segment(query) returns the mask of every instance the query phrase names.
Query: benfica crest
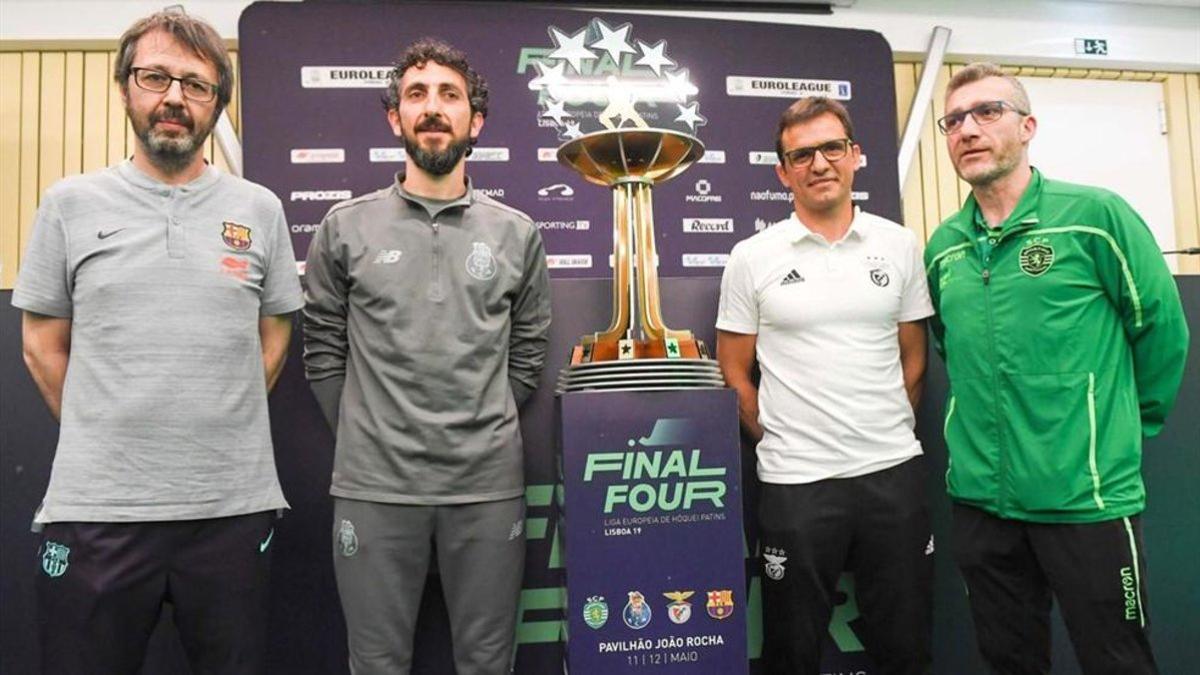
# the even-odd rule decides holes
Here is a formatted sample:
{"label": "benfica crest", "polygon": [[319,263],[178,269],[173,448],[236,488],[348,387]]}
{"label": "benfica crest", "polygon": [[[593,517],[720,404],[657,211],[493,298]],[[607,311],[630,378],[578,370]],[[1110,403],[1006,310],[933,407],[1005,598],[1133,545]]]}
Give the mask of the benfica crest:
{"label": "benfica crest", "polygon": [[675,591],[662,593],[665,597],[674,601],[667,605],[668,618],[675,624],[684,624],[691,618],[691,603],[685,601],[694,595],[694,591]]}
{"label": "benfica crest", "polygon": [[707,603],[706,607],[708,615],[713,618],[718,620],[727,618],[732,615],[733,611],[734,603],[732,595],[732,590],[713,590],[707,592]]}
{"label": "benfica crest", "polygon": [[70,548],[62,544],[47,540],[45,543],[44,551],[42,557],[42,568],[45,573],[52,578],[56,578],[61,576],[66,572],[69,565],[68,558],[70,552]]}
{"label": "benfica crest", "polygon": [[225,221],[223,225],[222,238],[225,244],[231,248],[238,251],[245,251],[250,249],[252,243],[251,236],[251,229],[247,226],[230,221]]}
{"label": "benfica crest", "polygon": [[769,579],[777,581],[783,579],[785,572],[785,568],[784,563],[788,560],[784,550],[770,547],[766,547],[763,552],[764,566],[764,572]]}
{"label": "benfica crest", "polygon": [[1019,253],[1019,266],[1024,273],[1032,277],[1040,276],[1050,269],[1055,259],[1055,253],[1047,238],[1034,237],[1028,240]]}

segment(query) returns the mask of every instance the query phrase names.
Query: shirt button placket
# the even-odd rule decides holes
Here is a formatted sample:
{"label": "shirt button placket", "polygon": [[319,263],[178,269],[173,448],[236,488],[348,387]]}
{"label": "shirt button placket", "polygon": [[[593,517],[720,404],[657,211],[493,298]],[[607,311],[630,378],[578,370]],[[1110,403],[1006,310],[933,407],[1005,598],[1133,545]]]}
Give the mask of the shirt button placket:
{"label": "shirt button placket", "polygon": [[178,195],[177,190],[172,189],[168,196],[167,222],[168,230],[168,254],[170,258],[181,259],[185,257],[186,249],[186,234],[182,225],[182,220],[176,213],[176,206]]}

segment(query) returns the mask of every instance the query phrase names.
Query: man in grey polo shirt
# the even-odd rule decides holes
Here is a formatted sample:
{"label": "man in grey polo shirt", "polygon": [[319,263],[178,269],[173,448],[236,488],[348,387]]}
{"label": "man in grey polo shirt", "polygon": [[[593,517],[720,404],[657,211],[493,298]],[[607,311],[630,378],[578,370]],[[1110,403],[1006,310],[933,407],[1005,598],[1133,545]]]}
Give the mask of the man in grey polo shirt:
{"label": "man in grey polo shirt", "polygon": [[[815,96],[797,101],[782,114],[776,134],[777,177],[793,193],[793,214],[734,247],[723,276],[718,315],[717,355],[728,384],[737,391],[743,428],[757,442],[760,536],[763,554],[764,665],[771,674],[817,675],[841,571],[854,571],[863,643],[881,675],[922,675],[931,672],[931,610],[932,550],[922,449],[912,430],[926,359],[925,318],[932,314],[918,243],[912,231],[856,208],[850,195],[861,157],[848,110],[838,101]],[[756,361],[763,376],[756,386],[751,374]]]}
{"label": "man in grey polo shirt", "polygon": [[487,110],[487,86],[458,50],[428,38],[411,45],[393,68],[384,100],[388,122],[407,150],[406,168],[390,186],[332,207],[312,242],[306,266],[305,363],[307,376],[337,438],[331,492],[335,496],[333,542],[336,578],[347,625],[351,671],[356,674],[406,674],[411,666],[413,633],[434,541],[450,620],[456,670],[459,675],[509,673],[525,550],[523,452],[516,407],[535,389],[544,359],[551,310],[542,238],[528,216],[472,190],[464,162],[482,127]]}
{"label": "man in grey polo shirt", "polygon": [[64,179],[50,188],[41,202],[12,301],[23,310],[23,350],[31,374],[61,428],[48,489],[34,520],[42,534],[37,581],[41,651],[45,673],[137,673],[164,601],[170,601],[188,659],[197,673],[261,673],[264,666],[273,513],[286,506],[276,474],[267,413],[267,393],[282,369],[294,313],[303,303],[280,201],[264,188],[216,170],[203,159],[203,143],[231,95],[233,72],[222,40],[209,25],[180,13],[158,13],[137,22],[121,38],[114,74],[137,139],[132,159],[98,172]]}

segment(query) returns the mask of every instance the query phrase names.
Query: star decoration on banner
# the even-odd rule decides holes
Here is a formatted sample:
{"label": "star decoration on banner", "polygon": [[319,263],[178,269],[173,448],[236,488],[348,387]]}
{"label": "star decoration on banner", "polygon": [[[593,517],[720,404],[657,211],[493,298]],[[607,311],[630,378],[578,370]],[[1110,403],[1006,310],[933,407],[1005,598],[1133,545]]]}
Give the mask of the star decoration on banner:
{"label": "star decoration on banner", "polygon": [[568,36],[552,26],[550,32],[557,48],[549,54],[549,58],[565,60],[577,73],[582,73],[582,62],[586,60],[596,60],[596,55],[584,45],[587,35],[587,27],[582,28],[572,36]]}
{"label": "star decoration on banner", "polygon": [[689,97],[698,94],[698,89],[688,80],[688,72],[686,68],[673,72],[668,72],[666,75],[667,80],[666,89],[671,92],[677,102],[685,102]]}
{"label": "star decoration on banner", "polygon": [[[568,141],[594,131],[597,126],[612,129],[658,125],[693,134],[708,121],[699,111],[698,88],[690,79],[689,72],[668,55],[668,40],[662,39],[651,42],[635,39],[633,22],[625,22],[615,27],[597,16],[573,31],[548,24],[547,31],[552,42],[533,63],[535,71],[527,87],[537,95],[538,126],[555,128],[560,141]],[[672,106],[678,107],[678,116],[672,117]],[[649,110],[654,111],[649,120],[642,116]]]}
{"label": "star decoration on banner", "polygon": [[566,80],[565,70],[567,63],[563,61],[550,65],[543,61],[535,61],[534,64],[540,74],[535,78],[528,85],[531,90],[548,89],[563,84]]}
{"label": "star decoration on banner", "polygon": [[698,113],[699,103],[693,103],[689,105],[677,104],[681,114],[675,118],[675,122],[682,122],[688,125],[690,129],[694,132],[698,126],[703,126],[707,123],[707,119]]}
{"label": "star decoration on banner", "polygon": [[652,46],[638,39],[637,44],[642,53],[642,57],[635,61],[635,65],[642,65],[648,67],[653,70],[656,76],[662,77],[662,68],[665,66],[673,66],[677,65],[674,61],[664,55],[666,43],[664,39]]}
{"label": "star decoration on banner", "polygon": [[628,42],[628,34],[632,27],[631,23],[626,23],[614,30],[609,27],[605,22],[599,19],[594,19],[594,25],[599,31],[602,37],[588,46],[594,49],[606,51],[614,62],[620,63],[622,54],[627,53],[637,53]]}
{"label": "star decoration on banner", "polygon": [[565,110],[565,102],[561,101],[550,101],[545,112],[540,116],[550,118],[555,120],[556,124],[563,125],[565,119],[573,116]]}

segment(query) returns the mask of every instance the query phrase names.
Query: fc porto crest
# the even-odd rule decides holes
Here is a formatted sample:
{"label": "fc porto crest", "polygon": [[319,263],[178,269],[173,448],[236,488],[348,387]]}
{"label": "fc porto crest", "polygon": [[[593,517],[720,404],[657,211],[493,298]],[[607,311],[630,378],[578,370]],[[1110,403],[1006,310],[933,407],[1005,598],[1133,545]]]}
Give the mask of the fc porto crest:
{"label": "fc porto crest", "polygon": [[483,281],[491,280],[496,274],[497,268],[496,262],[488,245],[482,242],[472,242],[472,251],[466,260],[466,271],[474,278]]}
{"label": "fc porto crest", "polygon": [[708,615],[713,618],[718,620],[727,618],[732,615],[734,606],[732,594],[732,590],[712,590],[707,592],[707,603],[706,607]]}
{"label": "fc porto crest", "polygon": [[1043,237],[1033,237],[1026,241],[1019,254],[1019,265],[1021,270],[1030,277],[1038,277],[1048,271],[1055,261],[1055,252],[1048,239]]}
{"label": "fc porto crest", "polygon": [[767,577],[772,580],[777,581],[781,580],[784,576],[785,570],[784,564],[787,560],[786,554],[784,550],[778,548],[766,547],[763,552],[764,566],[764,571]]}
{"label": "fc porto crest", "polygon": [[353,523],[347,519],[342,519],[338,531],[338,543],[340,554],[344,557],[351,557],[355,555],[359,548],[359,543]]}
{"label": "fc porto crest", "polygon": [[675,591],[662,593],[665,597],[674,601],[667,605],[667,609],[668,617],[672,623],[679,624],[685,624],[691,617],[691,603],[685,601],[694,595],[694,591]]}
{"label": "fc porto crest", "polygon": [[639,630],[646,627],[650,622],[652,613],[650,605],[646,603],[643,594],[637,591],[632,591],[628,593],[629,600],[623,609],[622,616],[624,622],[630,629]]}
{"label": "fc porto crest", "polygon": [[250,249],[252,243],[251,234],[251,228],[231,221],[226,221],[223,223],[222,238],[223,242],[232,249],[239,251],[245,251]]}
{"label": "fc porto crest", "polygon": [[583,617],[586,625],[593,629],[598,629],[606,624],[609,614],[608,606],[603,596],[590,596],[587,600],[583,608]]}
{"label": "fc porto crest", "polygon": [[48,540],[46,540],[42,557],[42,569],[49,576],[53,578],[61,577],[67,571],[69,564],[68,557],[70,552],[70,548],[62,544]]}

